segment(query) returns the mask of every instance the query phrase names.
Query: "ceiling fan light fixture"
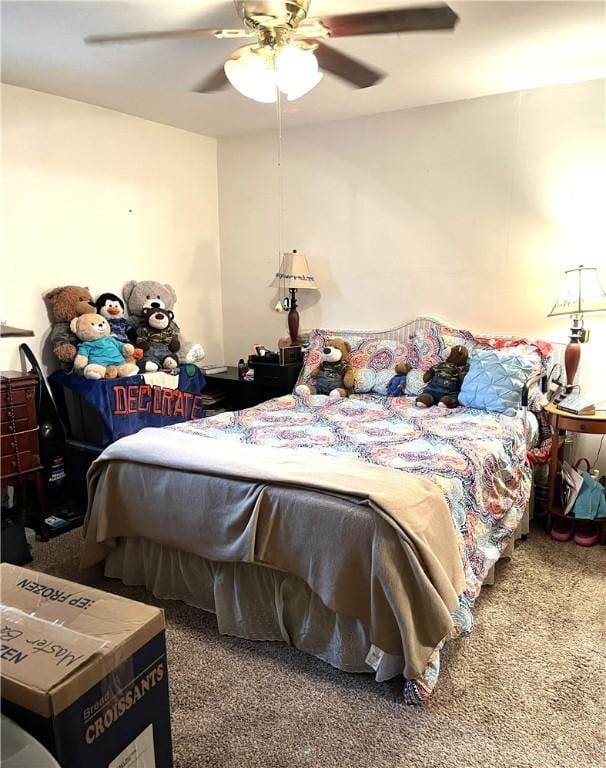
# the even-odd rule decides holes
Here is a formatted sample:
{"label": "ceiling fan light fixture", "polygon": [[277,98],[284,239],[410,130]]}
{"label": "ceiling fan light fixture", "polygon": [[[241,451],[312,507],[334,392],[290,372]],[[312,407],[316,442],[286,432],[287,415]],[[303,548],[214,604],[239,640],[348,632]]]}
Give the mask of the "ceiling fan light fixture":
{"label": "ceiling fan light fixture", "polygon": [[303,96],[314,88],[322,80],[323,76],[322,72],[317,72],[313,77],[297,84],[297,86],[291,88],[286,92],[288,101],[293,101]]}
{"label": "ceiling fan light fixture", "polygon": [[262,103],[274,103],[277,99],[277,94],[274,73],[264,58],[250,49],[235,59],[228,59],[224,66],[225,75],[232,85],[244,96]]}
{"label": "ceiling fan light fixture", "polygon": [[305,50],[295,45],[287,44],[275,55],[275,80],[279,89],[286,94],[289,101],[298,99],[316,86],[322,78],[322,73],[319,72],[317,59],[311,50]]}
{"label": "ceiling fan light fixture", "polygon": [[[201,28],[155,30],[128,33],[92,35],[85,38],[87,44],[123,43],[205,37],[224,39],[252,37],[258,39],[255,44],[238,49],[223,66],[214,69],[192,91],[205,94],[217,92],[230,83],[247,98],[266,103],[276,102],[279,94],[284,93],[292,102],[319,84],[318,62],[323,70],[359,89],[369,88],[380,82],[387,75],[326,44],[323,40],[344,37],[453,30],[460,18],[446,3],[433,0],[429,6],[397,8],[345,13],[315,18],[307,16],[311,0],[235,0],[236,10],[244,26],[235,29]],[[276,63],[278,56],[283,61]]]}

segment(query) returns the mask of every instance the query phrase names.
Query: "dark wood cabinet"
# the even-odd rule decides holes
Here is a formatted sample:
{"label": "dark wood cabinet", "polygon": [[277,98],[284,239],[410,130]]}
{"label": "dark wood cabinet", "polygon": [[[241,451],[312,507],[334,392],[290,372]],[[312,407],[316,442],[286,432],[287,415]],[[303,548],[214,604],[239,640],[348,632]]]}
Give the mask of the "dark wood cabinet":
{"label": "dark wood cabinet", "polygon": [[299,363],[284,365],[260,362],[251,363],[255,373],[255,384],[261,400],[266,400],[276,397],[292,393],[300,372],[302,365]]}
{"label": "dark wood cabinet", "polygon": [[[226,371],[213,374],[204,374],[206,385],[202,393],[203,397],[208,394],[216,394],[218,401],[216,405],[220,408],[230,410],[240,410],[257,405],[260,401],[254,381],[239,379],[238,368],[230,365]],[[207,408],[212,416],[213,406]]]}
{"label": "dark wood cabinet", "polygon": [[2,485],[16,486],[23,505],[25,487],[29,484],[33,484],[36,495],[36,515],[35,527],[41,538],[46,539],[48,535],[44,524],[45,508],[45,497],[43,471],[40,459],[36,397],[38,377],[14,371],[2,371],[0,375],[0,417],[1,479]]}
{"label": "dark wood cabinet", "polygon": [[239,378],[237,367],[228,367],[227,371],[215,374],[205,374],[206,389],[219,392],[225,396],[224,407],[230,410],[241,410],[258,404],[272,398],[291,393],[297,380],[302,364],[285,365],[256,363],[252,365],[256,375],[253,381]]}

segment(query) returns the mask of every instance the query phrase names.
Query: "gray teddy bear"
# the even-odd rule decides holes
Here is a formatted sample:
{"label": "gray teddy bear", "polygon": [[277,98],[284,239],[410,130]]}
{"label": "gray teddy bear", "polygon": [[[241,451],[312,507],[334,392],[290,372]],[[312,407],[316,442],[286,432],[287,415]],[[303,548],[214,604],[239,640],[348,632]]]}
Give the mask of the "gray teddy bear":
{"label": "gray teddy bear", "polygon": [[[129,319],[137,334],[140,328],[145,328],[144,312],[145,308],[156,309],[166,309],[172,311],[177,300],[176,292],[170,284],[163,284],[156,281],[148,280],[146,281],[128,281],[123,288],[123,296],[127,306]],[[200,364],[206,354],[201,344],[185,341],[178,325],[173,320],[172,327],[178,338],[180,344],[178,358],[178,362]]]}

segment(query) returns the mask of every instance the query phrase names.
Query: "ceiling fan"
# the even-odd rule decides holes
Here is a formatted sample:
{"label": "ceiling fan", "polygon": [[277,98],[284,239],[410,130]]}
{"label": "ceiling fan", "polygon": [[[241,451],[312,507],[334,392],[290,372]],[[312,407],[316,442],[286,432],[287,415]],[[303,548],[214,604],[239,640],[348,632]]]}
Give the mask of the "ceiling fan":
{"label": "ceiling fan", "polygon": [[275,102],[279,91],[286,94],[290,101],[298,98],[313,88],[322,78],[321,70],[331,73],[357,88],[372,87],[384,78],[385,74],[326,44],[325,39],[353,36],[425,31],[452,30],[460,18],[445,2],[423,7],[412,7],[336,15],[316,18],[307,17],[310,0],[234,0],[236,11],[244,26],[237,29],[194,28],[190,29],[140,32],[112,35],[93,35],[84,39],[89,44],[123,43],[210,36],[220,39],[256,38],[254,42],[236,49],[223,66],[211,73],[192,90],[198,93],[210,93],[220,90],[230,83],[244,95],[262,102]]}

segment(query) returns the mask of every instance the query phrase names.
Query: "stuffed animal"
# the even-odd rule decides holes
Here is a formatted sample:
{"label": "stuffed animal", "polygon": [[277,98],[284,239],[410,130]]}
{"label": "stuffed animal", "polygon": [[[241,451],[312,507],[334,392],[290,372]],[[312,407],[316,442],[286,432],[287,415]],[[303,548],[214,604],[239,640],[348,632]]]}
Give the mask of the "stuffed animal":
{"label": "stuffed animal", "polygon": [[94,313],[83,315],[72,320],[70,324],[70,329],[82,343],[78,345],[77,355],[74,360],[74,370],[89,379],[115,378],[117,376],[130,376],[139,373],[137,364],[126,362],[125,355],[132,355],[134,349],[131,344],[124,344],[110,334],[110,327],[108,321],[100,315]]}
{"label": "stuffed animal", "polygon": [[326,345],[323,351],[323,359],[319,366],[311,371],[310,376],[315,383],[299,385],[294,392],[298,395],[302,396],[320,394],[327,395],[333,399],[347,397],[354,384],[354,374],[349,362],[351,349],[347,342],[339,338],[331,338],[326,341]]}
{"label": "stuffed animal", "polygon": [[398,363],[395,368],[396,375],[391,378],[387,386],[387,395],[392,396],[405,396],[406,378],[408,373],[411,369],[411,366],[406,363]]}
{"label": "stuffed animal", "polygon": [[[122,299],[115,294],[106,292],[100,295],[95,302],[97,313],[106,318],[110,327],[111,335],[123,343],[135,344],[137,336],[136,332],[125,316],[124,311],[124,303]],[[132,355],[125,354],[126,363],[136,363],[143,356],[143,350],[135,348]]]}
{"label": "stuffed animal", "polygon": [[53,352],[64,368],[70,368],[77,353],[78,339],[70,329],[70,323],[75,317],[88,313],[94,313],[95,309],[92,297],[88,288],[74,285],[55,288],[44,296],[50,306],[53,325],[51,331],[49,341]]}
{"label": "stuffed animal", "polygon": [[99,295],[95,302],[96,312],[106,318],[109,324],[112,336],[113,336],[123,343],[134,342],[136,339],[136,333],[127,319],[125,315],[125,305],[123,300],[115,294],[106,292]]}
{"label": "stuffed animal", "polygon": [[137,347],[142,350],[143,354],[139,362],[139,369],[143,372],[157,371],[161,368],[175,369],[180,364],[175,353],[179,350],[180,345],[175,328],[173,312],[168,309],[147,307],[143,309],[143,317],[144,325],[140,325],[137,340]]}
{"label": "stuffed animal", "polygon": [[177,299],[176,294],[172,286],[154,281],[130,281],[123,286],[123,296],[127,306],[129,318],[136,326],[143,324],[143,310],[147,308],[158,309],[168,309],[172,311]]}
{"label": "stuffed animal", "polygon": [[460,391],[463,379],[469,368],[468,363],[469,353],[466,347],[462,345],[456,345],[451,348],[445,361],[436,365],[424,373],[423,380],[427,385],[416,399],[416,406],[421,407],[429,407],[437,403],[441,407],[453,408],[458,406],[458,395]]}
{"label": "stuffed animal", "polygon": [[[128,312],[129,320],[136,331],[146,325],[143,318],[143,312],[145,308],[174,310],[174,306],[177,300],[176,292],[170,284],[164,284],[154,281],[130,281],[123,287],[123,296],[125,300]],[[174,327],[180,343],[178,362],[200,364],[205,356],[202,344],[185,341],[178,325],[174,322]]]}

